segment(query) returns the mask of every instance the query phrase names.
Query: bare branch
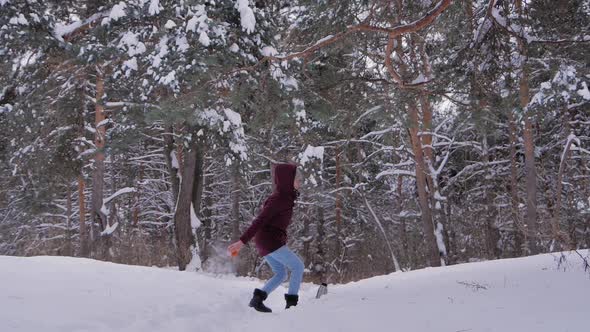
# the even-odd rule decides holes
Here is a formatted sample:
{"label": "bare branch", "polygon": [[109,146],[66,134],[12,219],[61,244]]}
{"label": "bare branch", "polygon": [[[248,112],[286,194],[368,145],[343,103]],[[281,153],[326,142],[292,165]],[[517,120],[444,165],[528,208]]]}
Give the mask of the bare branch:
{"label": "bare branch", "polygon": [[[275,61],[283,61],[298,58],[304,58],[316,51],[322,48],[332,44],[340,40],[349,35],[359,32],[372,32],[389,34],[388,35],[390,39],[403,34],[414,32],[421,30],[429,25],[451,4],[452,0],[442,0],[430,11],[422,18],[411,23],[390,28],[379,27],[369,25],[364,22],[360,24],[348,27],[348,29],[335,35],[324,38],[305,50],[281,57],[271,56],[267,57],[269,59]],[[266,57],[262,60],[265,61]]]}

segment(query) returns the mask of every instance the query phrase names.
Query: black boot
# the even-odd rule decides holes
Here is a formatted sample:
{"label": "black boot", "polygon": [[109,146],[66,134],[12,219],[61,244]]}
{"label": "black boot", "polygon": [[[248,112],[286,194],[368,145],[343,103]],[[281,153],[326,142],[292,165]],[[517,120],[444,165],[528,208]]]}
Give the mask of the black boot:
{"label": "black boot", "polygon": [[298,302],[298,295],[295,295],[285,294],[286,305],[286,309],[287,309],[292,306],[296,306]]}
{"label": "black boot", "polygon": [[272,310],[264,305],[263,302],[267,298],[268,294],[265,292],[259,289],[255,289],[253,294],[253,298],[251,300],[249,304],[249,306],[260,312],[264,312],[268,313],[272,312]]}

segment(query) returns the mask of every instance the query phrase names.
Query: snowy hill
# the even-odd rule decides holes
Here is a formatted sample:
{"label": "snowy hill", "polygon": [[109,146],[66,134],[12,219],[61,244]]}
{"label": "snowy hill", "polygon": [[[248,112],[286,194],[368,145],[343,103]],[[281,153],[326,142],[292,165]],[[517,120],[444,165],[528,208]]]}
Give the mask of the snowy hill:
{"label": "snowy hill", "polygon": [[39,331],[49,332],[82,331],[165,331],[169,332],[248,331],[371,331],[428,332],[485,331],[586,332],[590,321],[587,298],[590,294],[590,277],[583,270],[576,254],[567,255],[569,264],[557,270],[557,254],[468,264],[391,274],[344,285],[330,285],[328,295],[318,300],[314,298],[316,285],[303,285],[299,307],[284,311],[283,287],[269,296],[268,305],[275,310],[272,314],[261,314],[247,307],[252,289],[263,284],[259,280],[226,276],[221,277],[153,268],[120,265],[90,260],[60,257],[39,257],[25,258],[0,256],[0,330],[24,332]]}

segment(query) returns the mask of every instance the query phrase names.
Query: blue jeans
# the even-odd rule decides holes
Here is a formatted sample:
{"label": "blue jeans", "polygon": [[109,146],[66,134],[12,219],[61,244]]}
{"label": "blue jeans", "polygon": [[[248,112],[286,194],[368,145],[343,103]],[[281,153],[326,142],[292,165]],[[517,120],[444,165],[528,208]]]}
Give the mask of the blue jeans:
{"label": "blue jeans", "polygon": [[287,268],[291,272],[291,276],[289,284],[289,289],[287,294],[292,295],[297,295],[302,281],[304,270],[304,265],[301,259],[286,246],[282,247],[263,257],[271,268],[274,273],[273,277],[267,281],[262,290],[269,294],[273,291],[283,282],[287,280],[288,274]]}

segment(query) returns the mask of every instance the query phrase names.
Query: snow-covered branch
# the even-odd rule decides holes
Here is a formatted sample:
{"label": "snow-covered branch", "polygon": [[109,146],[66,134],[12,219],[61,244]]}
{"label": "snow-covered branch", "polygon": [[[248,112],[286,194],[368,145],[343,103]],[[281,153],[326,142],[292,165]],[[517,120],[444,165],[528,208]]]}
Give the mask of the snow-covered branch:
{"label": "snow-covered branch", "polygon": [[136,192],[136,189],[132,187],[126,187],[119,190],[113,194],[104,199],[104,200],[103,204],[107,204],[112,200],[123,194]]}
{"label": "snow-covered branch", "polygon": [[391,64],[391,55],[393,52],[393,40],[396,36],[419,31],[430,25],[452,2],[451,0],[441,0],[435,7],[428,12],[421,18],[413,22],[393,27],[382,27],[368,24],[366,21],[356,25],[350,26],[345,30],[333,35],[329,35],[317,41],[312,45],[301,51],[282,56],[278,55],[268,55],[261,59],[258,64],[248,68],[243,68],[239,70],[250,70],[263,63],[275,61],[280,62],[301,58],[307,58],[317,51],[335,43],[351,35],[361,32],[368,32],[386,34],[389,40],[385,53],[386,68],[394,81],[404,88],[418,88],[427,83],[426,81],[419,81],[412,83],[403,81]]}

